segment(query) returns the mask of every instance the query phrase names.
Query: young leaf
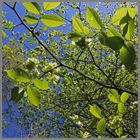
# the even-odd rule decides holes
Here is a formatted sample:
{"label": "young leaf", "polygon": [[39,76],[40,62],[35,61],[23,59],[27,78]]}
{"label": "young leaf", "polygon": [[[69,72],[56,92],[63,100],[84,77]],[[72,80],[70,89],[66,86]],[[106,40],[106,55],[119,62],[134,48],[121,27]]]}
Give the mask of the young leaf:
{"label": "young leaf", "polygon": [[106,129],[106,122],[104,118],[102,118],[97,124],[97,131],[99,134],[103,134]]}
{"label": "young leaf", "polygon": [[90,29],[88,27],[84,26],[84,34],[87,35],[90,33]]}
{"label": "young leaf", "polygon": [[126,92],[123,92],[120,98],[123,103],[124,103],[128,100],[129,96],[130,95]]}
{"label": "young leaf", "polygon": [[74,16],[72,17],[72,21],[73,27],[75,32],[80,33],[84,33],[84,27],[81,20],[77,18]]}
{"label": "young leaf", "polygon": [[127,40],[131,40],[133,36],[135,28],[135,23],[133,18],[132,20],[128,21],[128,22],[121,25],[120,27],[123,32],[123,37],[124,35]]}
{"label": "young leaf", "polygon": [[121,136],[121,138],[127,138],[128,134]]}
{"label": "young leaf", "polygon": [[137,13],[138,9],[139,8],[134,7],[136,8],[131,8],[129,7],[127,8],[129,16],[133,19]]}
{"label": "young leaf", "polygon": [[15,102],[16,103],[20,100],[21,100],[24,95],[24,90],[22,90],[19,94],[19,87],[14,87],[11,92],[11,100]]}
{"label": "young leaf", "polygon": [[102,43],[100,44],[107,45],[107,40],[108,38],[106,33],[102,31],[99,33],[99,41]]}
{"label": "young leaf", "polygon": [[14,80],[18,82],[24,82],[25,83],[30,81],[30,77],[29,77],[28,73],[23,70],[19,68],[13,68],[15,69],[6,70],[6,71],[8,75],[8,77],[9,77]]}
{"label": "young leaf", "polygon": [[42,79],[37,79],[37,78],[33,80],[34,85],[38,88],[43,90],[47,90],[49,87],[48,86],[48,82],[46,80]]}
{"label": "young leaf", "polygon": [[37,23],[39,19],[37,17],[29,15],[25,15],[24,18],[28,24],[33,24]]}
{"label": "young leaf", "polygon": [[118,9],[117,9],[115,13],[112,18],[112,24],[115,25],[120,25],[120,23],[121,19],[125,17],[127,14],[127,8],[123,7],[122,7]]}
{"label": "young leaf", "polygon": [[95,117],[90,123],[89,127],[93,129],[97,127],[96,125],[98,121],[97,117],[96,119]]}
{"label": "young leaf", "polygon": [[120,101],[119,100],[119,96],[117,90],[113,89],[112,88],[111,93],[108,94],[108,97],[111,102],[115,103],[119,103]]}
{"label": "young leaf", "polygon": [[[123,38],[117,31],[110,27],[111,28],[107,30],[108,35],[107,33],[106,35],[106,32],[102,31],[101,33],[100,31],[99,38],[100,42],[104,45],[107,46],[116,51],[120,49],[124,44],[124,42]],[[116,37],[115,35],[116,33]]]}
{"label": "young leaf", "polygon": [[123,103],[119,103],[118,106],[118,110],[120,114],[124,114],[126,110],[126,108]]}
{"label": "young leaf", "polygon": [[6,38],[7,37],[6,32],[5,33],[2,29],[2,38]]}
{"label": "young leaf", "polygon": [[111,36],[113,37],[108,37],[106,41],[106,45],[110,47],[112,49],[116,51],[118,51],[124,44],[124,40],[121,38],[117,36]]}
{"label": "young leaf", "polygon": [[107,33],[108,37],[110,37],[117,36],[123,39],[122,35],[118,32],[118,30],[114,28],[110,25],[109,24],[107,31],[108,35]]}
{"label": "young leaf", "polygon": [[81,34],[72,32],[68,34],[68,38],[75,42],[79,41],[82,37]]}
{"label": "young leaf", "polygon": [[128,43],[126,47],[126,45],[121,48],[120,51],[120,59],[121,63],[125,65],[127,69],[129,69],[133,66],[135,59],[135,52],[134,48],[132,44]]}
{"label": "young leaf", "polygon": [[90,104],[90,110],[91,114],[100,119],[101,117],[102,119],[101,112],[101,111],[99,107],[95,104],[92,106]]}
{"label": "young leaf", "polygon": [[122,131],[123,131],[122,127],[120,127],[115,130],[116,134],[120,137],[122,135]]}
{"label": "young leaf", "polygon": [[60,5],[61,2],[44,2],[43,5],[44,10],[50,10],[55,8]]}
{"label": "young leaf", "polygon": [[122,18],[119,24],[121,27],[122,24],[126,24],[127,23],[131,20],[133,19],[129,16],[128,11],[126,15],[126,16]]}
{"label": "young leaf", "polygon": [[39,106],[40,100],[40,95],[39,91],[35,88],[31,86],[27,86],[27,98],[29,99],[30,103],[36,106]]}
{"label": "young leaf", "polygon": [[96,28],[102,28],[103,26],[102,20],[101,19],[99,15],[94,9],[95,8],[92,8],[88,6],[86,6],[86,20],[89,24],[91,27]]}
{"label": "young leaf", "polygon": [[47,26],[51,27],[55,27],[59,26],[63,24],[65,24],[64,20],[59,16],[52,14],[46,14],[42,16],[41,19],[43,23]]}
{"label": "young leaf", "polygon": [[22,2],[23,6],[30,12],[34,13],[35,14],[40,14],[41,13],[41,9],[39,4],[36,2]]}

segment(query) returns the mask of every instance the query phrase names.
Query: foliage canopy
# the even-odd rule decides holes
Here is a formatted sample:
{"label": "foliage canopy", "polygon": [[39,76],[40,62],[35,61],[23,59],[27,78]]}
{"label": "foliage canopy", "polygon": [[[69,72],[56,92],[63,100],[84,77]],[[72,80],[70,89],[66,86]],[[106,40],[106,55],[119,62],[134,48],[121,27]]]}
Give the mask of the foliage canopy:
{"label": "foliage canopy", "polygon": [[[16,25],[12,22],[3,19],[3,32],[2,30],[3,39],[7,38],[9,40],[3,46],[3,69],[4,79],[7,76],[12,79],[14,86],[11,90],[10,101],[17,105],[19,112],[25,117],[16,120],[26,130],[28,137],[52,137],[56,135],[59,137],[79,137],[83,138],[96,137],[118,137],[122,138],[129,137],[137,137],[137,87],[137,77],[138,71],[137,64],[138,34],[137,29],[138,25],[137,20],[137,5],[130,3],[120,4],[113,14],[109,16],[107,14],[104,19],[96,9],[87,4],[72,2],[45,2],[41,3],[33,2],[23,2],[22,6],[26,12],[22,18],[16,9],[19,5],[15,3],[11,5],[5,2],[4,4],[10,8],[11,12],[14,12],[20,23]],[[19,42],[15,39],[15,30],[19,26],[23,26],[25,31],[24,33],[18,35]],[[74,13],[70,20],[65,16],[65,12],[67,12],[69,7],[73,10],[78,11]],[[67,33],[59,27],[69,24],[71,28]],[[8,31],[12,32],[12,37],[8,38],[5,33]],[[82,4],[85,9],[82,13]],[[29,49],[25,49],[26,45]]]}

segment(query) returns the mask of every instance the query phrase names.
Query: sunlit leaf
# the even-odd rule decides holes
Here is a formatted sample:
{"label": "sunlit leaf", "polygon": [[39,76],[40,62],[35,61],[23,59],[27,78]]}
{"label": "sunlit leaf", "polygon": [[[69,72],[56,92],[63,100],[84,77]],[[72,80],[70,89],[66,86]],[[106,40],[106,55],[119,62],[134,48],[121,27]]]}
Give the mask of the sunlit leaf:
{"label": "sunlit leaf", "polygon": [[126,92],[123,92],[120,98],[123,103],[124,103],[128,100],[129,96],[130,95]]}
{"label": "sunlit leaf", "polygon": [[39,106],[40,100],[40,92],[35,88],[31,86],[27,86],[27,97],[31,104],[36,105],[34,106]]}
{"label": "sunlit leaf", "polygon": [[15,102],[16,103],[20,100],[21,100],[24,95],[24,91],[23,89],[20,93],[19,91],[19,87],[14,87],[11,92],[11,100]]}
{"label": "sunlit leaf", "polygon": [[43,90],[47,90],[49,87],[48,86],[48,82],[46,80],[42,79],[37,79],[37,78],[33,80],[34,85],[38,88]]}
{"label": "sunlit leaf", "polygon": [[122,135],[122,131],[123,131],[122,127],[120,127],[115,130],[116,134],[120,137]]}
{"label": "sunlit leaf", "polygon": [[121,138],[127,138],[128,134],[121,136]]}
{"label": "sunlit leaf", "polygon": [[81,38],[82,37],[81,34],[72,32],[68,34],[68,38],[75,42],[79,41]]}
{"label": "sunlit leaf", "polygon": [[40,14],[41,10],[41,9],[40,5],[36,2],[22,2],[23,6],[30,12],[34,13],[35,14]]}
{"label": "sunlit leaf", "polygon": [[126,108],[123,103],[119,103],[118,106],[118,110],[120,114],[124,114],[126,110]]}
{"label": "sunlit leaf", "polygon": [[50,10],[55,8],[60,5],[61,2],[44,2],[43,5],[44,10]]}
{"label": "sunlit leaf", "polygon": [[28,24],[33,24],[37,23],[39,19],[37,17],[29,15],[25,15],[24,18]]}
{"label": "sunlit leaf", "polygon": [[97,132],[101,134],[105,132],[106,128],[106,122],[104,118],[102,118],[97,124]]}
{"label": "sunlit leaf", "polygon": [[115,103],[119,103],[120,102],[119,99],[119,95],[117,91],[118,90],[113,89],[112,88],[111,93],[108,94],[108,97],[111,102]]}
{"label": "sunlit leaf", "polygon": [[135,28],[135,24],[134,19],[129,21],[128,22],[123,24],[120,26],[122,31],[123,31],[123,37],[124,35],[127,40],[131,40],[133,36]]}
{"label": "sunlit leaf", "polygon": [[75,32],[80,33],[82,33],[88,35],[89,34],[89,30],[88,27],[84,26],[83,25],[82,21],[74,16],[72,17],[72,21],[73,27]]}
{"label": "sunlit leaf", "polygon": [[88,6],[86,6],[86,21],[88,22],[91,27],[96,28],[102,28],[103,26],[102,20],[101,19],[99,15],[95,10],[95,9]]}
{"label": "sunlit leaf", "polygon": [[5,33],[2,29],[2,38],[6,38],[7,37],[6,32]]}
{"label": "sunlit leaf", "polygon": [[92,106],[90,104],[90,110],[91,114],[98,118],[102,118],[101,113],[101,111],[99,107],[95,104]]}
{"label": "sunlit leaf", "polygon": [[46,14],[42,16],[41,19],[43,23],[47,26],[52,27],[56,27],[66,23],[64,21],[60,16],[58,16],[54,14]]}
{"label": "sunlit leaf", "polygon": [[110,25],[109,24],[107,31],[108,38],[109,37],[118,36],[119,37],[123,39],[123,38],[120,32],[115,28],[114,28]]}
{"label": "sunlit leaf", "polygon": [[122,7],[118,9],[117,9],[112,18],[112,24],[115,25],[119,25],[121,20],[122,20],[122,18],[126,16],[127,12],[127,8],[126,7]]}
{"label": "sunlit leaf", "polygon": [[126,16],[121,19],[119,24],[121,27],[122,24],[126,24],[127,23],[131,20],[133,19],[129,16],[128,11],[126,15]]}
{"label": "sunlit leaf", "polygon": [[8,75],[8,77],[9,77],[14,80],[18,82],[24,82],[25,83],[30,81],[30,77],[29,77],[28,73],[23,70],[19,68],[13,68],[15,69],[6,70],[6,71]]}
{"label": "sunlit leaf", "polygon": [[84,26],[84,34],[87,35],[90,33],[90,29],[88,27]]}
{"label": "sunlit leaf", "polygon": [[129,43],[126,47],[126,45],[121,48],[120,51],[120,59],[121,63],[125,65],[126,67],[126,68],[130,69],[133,65],[135,60],[135,51],[133,45]]}
{"label": "sunlit leaf", "polygon": [[138,9],[137,7],[133,8],[129,7],[127,7],[128,12],[130,17],[133,19],[137,13]]}

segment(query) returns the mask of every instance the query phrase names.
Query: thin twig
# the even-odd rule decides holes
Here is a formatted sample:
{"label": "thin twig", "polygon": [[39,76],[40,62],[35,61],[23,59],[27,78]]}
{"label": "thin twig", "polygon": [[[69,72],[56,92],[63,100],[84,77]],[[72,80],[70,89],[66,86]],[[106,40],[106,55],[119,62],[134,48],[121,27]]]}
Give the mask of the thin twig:
{"label": "thin twig", "polygon": [[84,74],[78,70],[69,66],[68,66],[64,64],[50,51],[44,44],[40,39],[39,41],[39,39],[31,29],[24,23],[19,15],[15,9],[7,4],[5,1],[4,4],[5,4],[14,11],[17,16],[23,25],[28,31],[32,33],[32,34],[36,39],[41,46],[56,60],[59,64],[60,65],[63,67],[70,69],[76,72],[82,76],[100,85],[101,86],[112,89],[117,89],[119,91],[127,92],[133,95],[138,96],[136,94],[130,91],[124,90],[125,89],[121,89],[117,87],[115,87],[117,86],[113,84],[113,86],[109,85],[106,85],[100,82],[95,80],[95,79],[88,76]]}

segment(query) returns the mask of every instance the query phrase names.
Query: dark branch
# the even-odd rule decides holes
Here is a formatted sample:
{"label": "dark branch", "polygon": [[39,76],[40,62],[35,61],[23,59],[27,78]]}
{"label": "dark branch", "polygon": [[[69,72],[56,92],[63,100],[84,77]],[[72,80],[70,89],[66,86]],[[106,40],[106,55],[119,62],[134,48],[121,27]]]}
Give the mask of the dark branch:
{"label": "dark branch", "polygon": [[78,73],[82,76],[85,77],[85,78],[90,80],[100,85],[101,86],[112,89],[115,89],[119,91],[127,92],[133,95],[137,96],[136,94],[130,91],[124,90],[117,87],[115,87],[117,86],[113,84],[113,86],[107,85],[104,84],[98,81],[97,81],[94,79],[84,74],[78,70],[69,66],[68,66],[64,64],[50,51],[40,39],[39,41],[39,39],[35,34],[23,21],[15,9],[7,4],[5,1],[4,4],[5,4],[14,11],[17,16],[22,24],[28,31],[32,33],[32,34],[36,39],[41,46],[52,56],[52,59],[53,57],[55,61],[56,60],[59,64],[60,65],[63,67],[70,69]]}

